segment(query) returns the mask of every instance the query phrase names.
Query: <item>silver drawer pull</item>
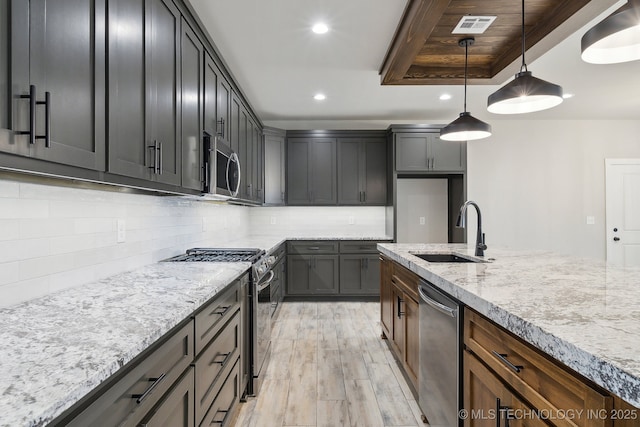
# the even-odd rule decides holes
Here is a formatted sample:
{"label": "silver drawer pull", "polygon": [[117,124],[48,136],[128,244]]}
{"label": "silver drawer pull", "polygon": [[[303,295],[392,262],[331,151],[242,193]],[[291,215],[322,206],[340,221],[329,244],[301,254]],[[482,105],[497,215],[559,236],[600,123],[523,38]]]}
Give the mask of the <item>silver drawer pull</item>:
{"label": "silver drawer pull", "polygon": [[228,305],[230,306],[217,307],[214,311],[209,314],[211,315],[218,315],[223,316],[231,309],[232,305]]}
{"label": "silver drawer pull", "polygon": [[524,369],[524,366],[512,364],[509,360],[507,360],[508,355],[499,353],[496,351],[492,351],[492,354],[495,356],[504,363],[504,364],[515,372],[519,374],[522,369]]}
{"label": "silver drawer pull", "polygon": [[318,250],[322,249],[318,246],[311,246],[307,248],[310,250]]}
{"label": "silver drawer pull", "polygon": [[[225,353],[219,354],[214,357],[210,363],[210,365],[217,364],[221,364],[219,365],[224,366],[227,362],[232,352],[228,352],[230,353]],[[221,356],[224,358],[220,361],[217,361],[216,358],[220,357]]]}
{"label": "silver drawer pull", "polygon": [[148,382],[149,381],[153,383],[141,394],[133,394],[131,397],[135,399],[137,404],[140,404],[155,388],[165,377],[166,373],[162,373],[159,377],[155,378],[149,378]]}

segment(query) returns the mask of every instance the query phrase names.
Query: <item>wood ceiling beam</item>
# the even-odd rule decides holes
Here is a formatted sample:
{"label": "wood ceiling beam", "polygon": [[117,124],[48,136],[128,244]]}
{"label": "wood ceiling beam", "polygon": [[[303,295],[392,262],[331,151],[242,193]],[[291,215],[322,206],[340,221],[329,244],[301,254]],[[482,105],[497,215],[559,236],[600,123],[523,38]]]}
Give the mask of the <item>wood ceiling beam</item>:
{"label": "wood ceiling beam", "polygon": [[423,47],[426,41],[431,34],[452,0],[409,0],[401,21],[392,40],[392,43],[388,50],[380,72],[382,85],[403,84],[403,80],[413,61]]}

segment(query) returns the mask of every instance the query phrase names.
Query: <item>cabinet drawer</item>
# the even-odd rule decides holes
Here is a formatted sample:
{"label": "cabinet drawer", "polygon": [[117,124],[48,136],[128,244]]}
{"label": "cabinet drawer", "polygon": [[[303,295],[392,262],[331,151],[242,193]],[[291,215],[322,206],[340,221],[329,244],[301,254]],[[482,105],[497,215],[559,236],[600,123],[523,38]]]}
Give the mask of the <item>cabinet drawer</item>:
{"label": "cabinet drawer", "polygon": [[189,321],[162,344],[138,362],[134,367],[115,383],[67,425],[80,427],[89,426],[137,425],[142,418],[149,412],[189,366],[193,359],[193,323]]}
{"label": "cabinet drawer", "polygon": [[289,254],[333,254],[338,253],[339,249],[338,241],[290,241],[287,248]]}
{"label": "cabinet drawer", "polygon": [[226,378],[219,392],[209,410],[202,421],[201,426],[219,425],[224,427],[229,425],[233,416],[233,412],[239,399],[239,363],[236,364]]}
{"label": "cabinet drawer", "polygon": [[239,346],[241,334],[240,327],[240,315],[236,314],[224,327],[214,339],[203,351],[196,361],[195,408],[196,424],[198,425],[211,405],[219,391],[222,384],[228,373],[233,367],[240,356]]}
{"label": "cabinet drawer", "polygon": [[194,368],[190,367],[184,375],[166,396],[160,402],[143,420],[140,425],[146,427],[166,426],[177,427],[194,427]]}
{"label": "cabinet drawer", "polygon": [[402,266],[393,262],[392,282],[403,289],[403,291],[412,296],[414,300],[419,300],[418,293],[418,287],[420,278],[414,273]]}
{"label": "cabinet drawer", "polygon": [[216,336],[222,327],[240,308],[240,292],[238,282],[234,282],[231,286],[220,295],[215,296],[212,302],[208,303],[203,310],[196,314],[195,319],[195,354],[197,356],[212,338]]}
{"label": "cabinet drawer", "polygon": [[[612,398],[601,392],[574,373],[549,358],[533,347],[477,313],[467,308],[465,312],[464,345],[471,351],[509,385],[517,393],[539,410],[548,410],[552,415],[564,410],[604,410],[609,414],[612,407]],[[584,417],[558,419],[553,422],[559,426],[610,426],[612,421],[599,417]]]}
{"label": "cabinet drawer", "polygon": [[339,241],[340,253],[377,253],[377,241]]}

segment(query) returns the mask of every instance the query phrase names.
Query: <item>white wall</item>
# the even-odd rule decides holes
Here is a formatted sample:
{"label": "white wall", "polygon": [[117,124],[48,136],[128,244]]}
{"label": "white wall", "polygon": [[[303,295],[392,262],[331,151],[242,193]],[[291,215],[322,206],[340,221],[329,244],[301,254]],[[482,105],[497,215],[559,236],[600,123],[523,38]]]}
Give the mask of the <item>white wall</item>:
{"label": "white wall", "polygon": [[326,207],[315,206],[311,207],[269,207],[251,208],[249,214],[251,231],[253,235],[270,234],[293,236],[359,236],[382,237],[386,236],[385,229],[385,207]]}
{"label": "white wall", "polygon": [[[248,208],[179,198],[108,191],[109,187],[94,186],[90,189],[65,186],[66,181],[45,181],[39,179],[2,174],[0,178],[0,306],[6,306],[63,289],[84,284],[112,275],[140,267],[183,252],[189,247],[224,243],[249,234]],[[117,220],[124,220],[126,225],[126,242],[116,243]]]}
{"label": "white wall", "polygon": [[[448,243],[448,184],[447,179],[414,179],[402,178],[397,180],[397,191],[396,195],[397,205],[397,225],[396,242],[401,243]],[[421,225],[420,217],[425,220]]]}
{"label": "white wall", "polygon": [[[640,121],[566,121],[492,120],[493,136],[487,139],[468,143],[468,198],[477,201],[483,213],[483,227],[489,248],[493,245],[525,249],[542,249],[605,260],[605,158],[640,158]],[[586,225],[586,216],[595,216],[595,225]],[[475,236],[475,224],[468,230],[468,236]],[[476,218],[472,211],[468,219]]]}

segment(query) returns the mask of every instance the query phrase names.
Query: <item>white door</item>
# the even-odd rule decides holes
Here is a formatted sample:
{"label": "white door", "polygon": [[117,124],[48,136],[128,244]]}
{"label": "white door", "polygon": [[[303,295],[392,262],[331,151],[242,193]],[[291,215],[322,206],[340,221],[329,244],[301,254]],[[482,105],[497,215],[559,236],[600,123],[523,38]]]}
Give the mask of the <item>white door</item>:
{"label": "white door", "polygon": [[640,267],[640,159],[606,159],[606,215],[607,261],[619,265]]}

